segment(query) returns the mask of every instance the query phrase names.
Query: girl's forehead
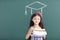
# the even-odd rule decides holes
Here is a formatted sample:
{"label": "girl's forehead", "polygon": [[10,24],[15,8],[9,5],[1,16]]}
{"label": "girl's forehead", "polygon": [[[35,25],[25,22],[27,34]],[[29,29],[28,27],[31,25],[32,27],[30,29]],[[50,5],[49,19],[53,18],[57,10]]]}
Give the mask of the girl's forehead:
{"label": "girl's forehead", "polygon": [[39,18],[41,17],[37,15],[33,18]]}

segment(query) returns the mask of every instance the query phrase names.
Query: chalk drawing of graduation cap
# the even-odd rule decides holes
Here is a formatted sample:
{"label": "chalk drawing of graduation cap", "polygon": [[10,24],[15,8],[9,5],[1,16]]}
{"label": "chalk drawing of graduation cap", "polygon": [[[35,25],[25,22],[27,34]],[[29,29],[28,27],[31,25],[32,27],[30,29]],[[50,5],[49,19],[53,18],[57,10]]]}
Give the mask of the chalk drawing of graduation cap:
{"label": "chalk drawing of graduation cap", "polygon": [[37,10],[35,11],[40,10],[41,14],[43,10],[43,8],[47,7],[47,5],[41,2],[37,1],[36,1],[34,2],[33,2],[25,6],[25,15],[29,14],[27,12],[28,7],[31,11],[31,15],[33,11],[33,10]]}

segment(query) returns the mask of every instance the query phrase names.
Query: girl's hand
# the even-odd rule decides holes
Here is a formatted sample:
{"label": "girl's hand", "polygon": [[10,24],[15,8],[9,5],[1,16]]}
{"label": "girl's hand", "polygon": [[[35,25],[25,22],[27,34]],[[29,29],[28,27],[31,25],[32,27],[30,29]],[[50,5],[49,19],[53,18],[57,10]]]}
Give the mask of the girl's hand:
{"label": "girl's hand", "polygon": [[31,35],[32,31],[32,27],[30,28],[29,29],[25,37],[25,39],[29,39],[29,38]]}

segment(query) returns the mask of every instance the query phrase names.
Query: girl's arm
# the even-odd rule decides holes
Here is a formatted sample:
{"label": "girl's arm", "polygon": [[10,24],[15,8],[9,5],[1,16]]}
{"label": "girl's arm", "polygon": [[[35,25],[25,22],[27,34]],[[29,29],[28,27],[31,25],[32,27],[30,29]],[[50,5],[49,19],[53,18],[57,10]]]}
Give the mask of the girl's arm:
{"label": "girl's arm", "polygon": [[43,38],[46,39],[47,33],[45,30],[45,34]]}
{"label": "girl's arm", "polygon": [[44,35],[43,39],[46,39],[47,33],[45,29],[44,31]]}
{"label": "girl's arm", "polygon": [[44,35],[43,39],[45,40],[47,35]]}
{"label": "girl's arm", "polygon": [[29,29],[25,37],[25,39],[28,39],[31,35],[32,31],[32,27],[30,28]]}

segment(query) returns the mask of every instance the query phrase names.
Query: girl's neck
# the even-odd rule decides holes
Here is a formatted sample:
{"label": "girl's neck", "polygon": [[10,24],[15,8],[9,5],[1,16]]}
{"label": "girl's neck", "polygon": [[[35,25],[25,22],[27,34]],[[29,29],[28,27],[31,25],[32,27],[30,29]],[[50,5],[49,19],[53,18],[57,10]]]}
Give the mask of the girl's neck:
{"label": "girl's neck", "polygon": [[35,28],[39,28],[39,25],[37,24],[34,25]]}

